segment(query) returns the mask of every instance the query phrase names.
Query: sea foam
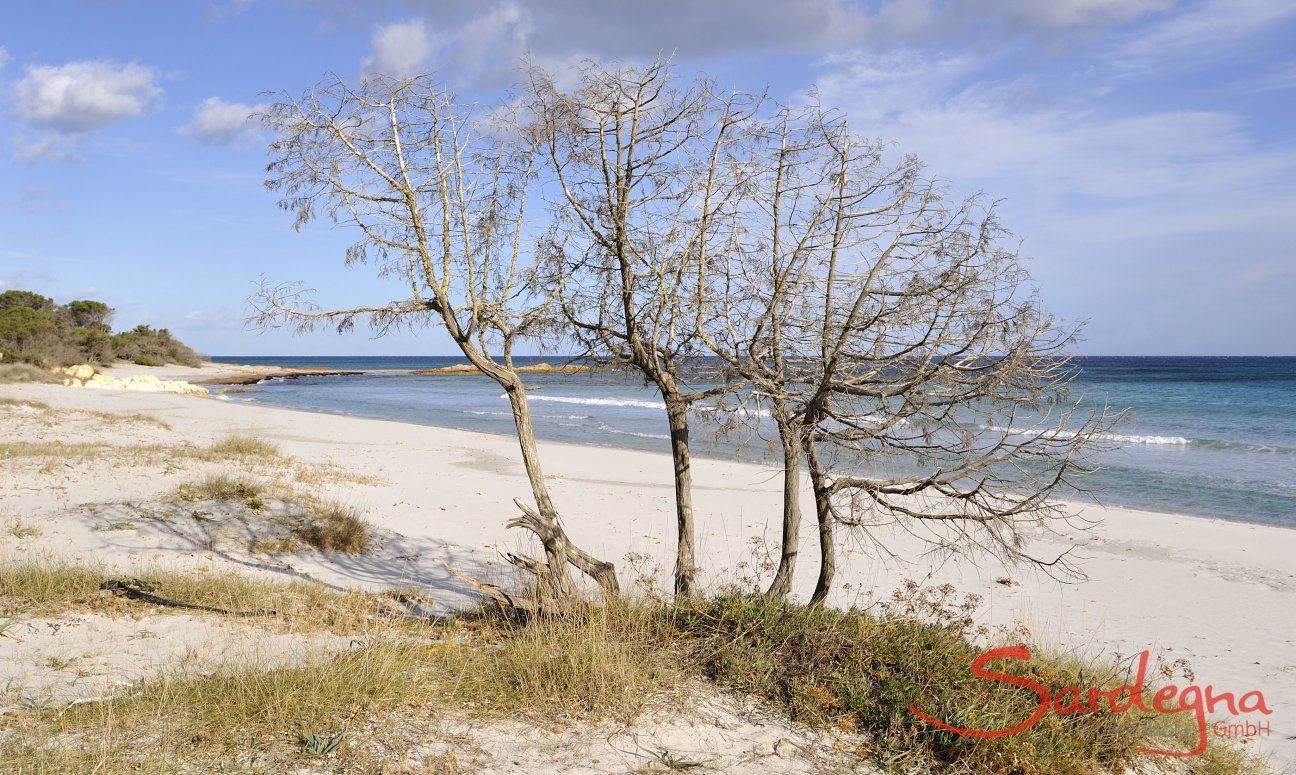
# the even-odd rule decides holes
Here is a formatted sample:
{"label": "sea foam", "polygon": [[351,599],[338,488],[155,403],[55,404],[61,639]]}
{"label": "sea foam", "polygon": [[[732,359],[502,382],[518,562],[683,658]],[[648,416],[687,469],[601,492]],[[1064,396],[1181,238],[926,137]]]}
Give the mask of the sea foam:
{"label": "sea foam", "polygon": [[[595,406],[624,407],[641,408],[659,410],[665,408],[665,403],[657,401],[649,401],[634,399],[619,399],[595,397],[578,397],[543,395],[528,395],[528,401],[542,401],[571,404]],[[507,398],[507,394],[501,394],[499,398]]]}
{"label": "sea foam", "polygon": [[[1108,441],[1136,444],[1180,446],[1190,444],[1192,440],[1184,437],[1174,436],[1144,435],[1135,435],[1108,433],[1095,433],[1092,438]],[[982,426],[987,430],[998,433],[1028,436],[1035,436],[1061,440],[1073,439],[1077,436],[1078,432],[1061,430],[1029,428],[1017,428],[998,426]]]}

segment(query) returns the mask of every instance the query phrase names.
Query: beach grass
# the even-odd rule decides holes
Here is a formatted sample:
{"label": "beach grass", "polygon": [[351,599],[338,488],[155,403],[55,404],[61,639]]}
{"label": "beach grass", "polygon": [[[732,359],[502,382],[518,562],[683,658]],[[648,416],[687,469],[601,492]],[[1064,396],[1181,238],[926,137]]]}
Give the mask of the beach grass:
{"label": "beach grass", "polygon": [[[147,583],[160,597],[259,617],[252,621],[270,623],[295,631],[344,630],[369,626],[376,616],[386,623],[398,610],[391,595],[334,590],[320,584],[303,581],[285,583],[227,572],[195,573],[160,567],[146,567],[132,571],[129,577]],[[54,616],[70,612],[127,613],[190,613],[189,609],[160,607],[146,602],[127,600],[101,588],[105,581],[125,577],[104,567],[46,559],[0,563],[0,613],[7,617]]]}
{"label": "beach grass", "polygon": [[[182,460],[216,463],[234,463],[246,465],[266,464],[286,467],[291,461],[280,456],[246,452],[226,447],[219,444],[208,447],[201,447],[190,444],[112,444],[105,442],[14,441],[0,443],[0,459],[45,458],[72,460],[102,459],[130,465],[151,465]],[[163,421],[145,414],[125,415],[104,414],[116,423],[127,422],[154,425],[165,430],[171,427]]]}
{"label": "beach grass", "polygon": [[52,383],[61,382],[63,376],[48,369],[41,368],[31,364],[23,363],[12,363],[10,364],[0,364],[0,384],[43,383]]}
{"label": "beach grass", "polygon": [[269,488],[265,483],[241,476],[234,476],[223,474],[210,474],[193,481],[184,483],[178,486],[174,494],[179,500],[187,502],[212,501],[225,501],[238,502],[250,509],[259,510],[264,508]]}
{"label": "beach grass", "polygon": [[220,439],[208,446],[208,450],[213,454],[222,457],[232,457],[251,458],[263,460],[274,460],[281,457],[278,446],[272,442],[258,437],[244,434],[231,434]]}
{"label": "beach grass", "polygon": [[293,535],[305,544],[321,551],[335,551],[350,554],[363,554],[369,551],[373,538],[371,527],[357,508],[329,500],[307,497],[306,502],[310,513],[304,523],[293,529]]}
{"label": "beach grass", "polygon": [[[702,680],[753,697],[805,724],[860,733],[872,743],[859,752],[863,760],[888,772],[944,772],[1028,775],[1047,773],[1193,772],[1205,775],[1237,775],[1264,771],[1236,749],[1215,743],[1191,764],[1136,753],[1139,746],[1192,747],[1193,721],[1181,716],[1110,714],[1051,715],[1022,734],[995,740],[972,740],[931,728],[907,710],[911,702],[972,728],[1001,728],[1029,715],[1036,700],[1028,690],[970,677],[967,665],[982,649],[964,608],[928,591],[908,589],[886,610],[865,615],[733,594],[679,603],[647,602],[586,605],[522,622],[484,610],[418,623],[374,617],[389,598],[220,576],[155,572],[147,578],[168,594],[226,608],[275,608],[282,620],[353,636],[353,648],[294,666],[231,665],[210,675],[163,674],[127,694],[64,709],[35,709],[17,713],[0,736],[0,755],[19,772],[95,771],[100,773],[198,771],[234,767],[241,771],[277,771],[325,748],[335,771],[379,771],[384,736],[394,727],[415,731],[448,716],[530,720],[630,719],[650,705],[686,707],[689,688]],[[103,574],[95,569],[70,566],[10,567],[0,572],[0,599],[50,611],[66,605],[96,605]],[[1070,683],[1113,685],[1126,677],[1114,668],[1039,649],[1029,663],[1002,668],[1052,686]]]}
{"label": "beach grass", "polygon": [[[242,476],[223,474],[213,474],[179,485],[173,493],[174,497],[185,502],[217,501],[235,504],[254,512],[265,511],[273,498],[284,506],[284,512],[276,514],[266,520],[266,534],[253,539],[247,548],[252,552],[274,554],[295,552],[307,547],[319,550],[363,555],[369,551],[374,539],[373,529],[356,507],[295,488],[280,481],[266,482]],[[275,528],[287,528],[286,533]]]}
{"label": "beach grass", "polygon": [[0,443],[0,459],[84,460],[101,457],[115,449],[112,445],[94,442],[76,442],[70,443],[37,441],[35,442],[12,442]]}

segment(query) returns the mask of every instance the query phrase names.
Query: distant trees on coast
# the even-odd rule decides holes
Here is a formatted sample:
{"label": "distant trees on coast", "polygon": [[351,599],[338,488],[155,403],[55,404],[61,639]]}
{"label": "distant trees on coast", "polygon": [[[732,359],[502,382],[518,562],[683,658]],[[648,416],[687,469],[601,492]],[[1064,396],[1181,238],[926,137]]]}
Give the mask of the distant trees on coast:
{"label": "distant trees on coast", "polygon": [[1114,419],[1104,411],[1083,412],[1071,394],[1066,351],[1077,333],[1048,314],[990,200],[954,196],[913,157],[893,158],[886,145],[856,134],[845,118],[824,105],[782,106],[762,97],[722,90],[706,77],[684,82],[661,60],[644,67],[590,62],[560,78],[532,67],[514,96],[485,110],[462,105],[429,74],[400,79],[376,74],[353,84],[333,76],[299,96],[281,95],[262,115],[274,136],[269,184],[300,225],[320,215],[358,230],[346,260],[399,279],[409,295],[397,301],[332,310],[317,308],[299,285],[264,284],[254,300],[259,324],[349,328],[362,319],[381,332],[397,324],[441,325],[475,367],[505,388],[534,498],[513,522],[538,536],[546,558],[509,557],[539,580],[543,597],[556,600],[575,592],[568,566],[590,576],[610,595],[620,589],[613,566],[578,549],[568,538],[544,480],[523,383],[510,356],[523,339],[570,349],[639,374],[662,394],[671,441],[676,498],[676,595],[692,595],[697,579],[689,420],[696,412],[760,434],[773,423],[784,475],[780,561],[767,593],[789,595],[797,565],[803,480],[809,478],[819,541],[819,574],[812,600],[821,603],[832,590],[840,529],[886,552],[885,537],[898,528],[943,553],[981,552],[1065,573],[1067,557],[1039,558],[1028,553],[1025,536],[1071,516],[1055,496],[1077,491],[1091,452]]}
{"label": "distant trees on coast", "polygon": [[192,349],[175,339],[167,329],[157,329],[144,325],[114,334],[110,326],[114,311],[105,303],[93,300],[74,300],[62,305],[43,295],[24,290],[9,290],[0,295],[0,363],[26,363],[48,367],[64,366],[83,363],[108,364],[118,360],[127,360],[141,365],[158,366],[170,363],[197,365],[200,359]]}

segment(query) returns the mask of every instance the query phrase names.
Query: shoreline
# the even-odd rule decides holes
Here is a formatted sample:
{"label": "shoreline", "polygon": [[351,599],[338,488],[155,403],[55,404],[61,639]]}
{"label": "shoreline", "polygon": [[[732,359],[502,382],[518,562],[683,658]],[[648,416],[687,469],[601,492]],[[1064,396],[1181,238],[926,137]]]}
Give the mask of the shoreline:
{"label": "shoreline", "polygon": [[[470,367],[451,366],[434,369],[411,370],[397,369],[344,370],[335,371],[317,370],[306,367],[255,366],[208,362],[203,368],[227,367],[240,369],[229,374],[205,379],[198,384],[215,387],[223,386],[234,387],[256,384],[274,379],[293,379],[316,376],[346,376],[384,374],[413,374],[423,376],[483,376]],[[1142,506],[1069,499],[1060,499],[1064,503],[1078,508],[1090,507],[1214,521],[1233,524],[1269,527],[1296,532],[1296,521],[1286,524],[1271,521],[1199,512],[1155,509]],[[452,425],[442,425],[318,408],[301,408],[250,399],[242,399],[248,403],[285,410],[388,422],[513,438],[510,432],[460,428]],[[557,368],[547,363],[519,367],[521,373],[583,373],[599,370],[591,367]],[[706,448],[693,451],[693,458],[722,462],[726,461],[760,466],[764,463],[741,458],[716,455]],[[547,443],[615,450],[647,451],[638,448],[595,442],[577,443],[566,441],[550,441]],[[243,375],[245,369],[271,370],[268,374],[258,379],[235,381],[237,375]]]}
{"label": "shoreline", "polygon": [[[1104,658],[1150,650],[1189,661],[1201,680],[1227,691],[1262,690],[1274,708],[1272,735],[1260,744],[1282,762],[1296,765],[1296,694],[1296,531],[1284,527],[1080,503],[1080,518],[1104,522],[1095,532],[1039,536],[1036,554],[1045,558],[1069,549],[1080,556],[1089,580],[1065,585],[1036,571],[1003,568],[997,561],[941,562],[894,530],[874,534],[907,563],[869,551],[867,542],[842,535],[841,586],[829,602],[842,608],[872,606],[911,579],[926,586],[946,583],[983,599],[977,618],[989,627],[1026,625],[1040,643]],[[511,499],[529,493],[511,437],[428,425],[176,395],[68,388],[54,385],[0,386],[0,396],[42,401],[56,408],[156,417],[192,443],[205,444],[233,431],[270,439],[295,459],[340,466],[381,483],[368,485],[332,484],[329,493],[364,511],[369,521],[390,535],[404,561],[391,567],[332,564],[320,556],[293,560],[292,569],[332,584],[376,588],[412,582],[427,590],[439,608],[463,605],[473,597],[446,574],[442,559],[484,581],[504,567],[498,554],[523,547],[522,535],[503,526],[517,511]],[[627,583],[640,576],[662,584],[670,568],[674,531],[669,456],[663,453],[540,440],[541,457],[557,504],[574,541],[593,554],[613,561]],[[124,536],[94,531],[77,515],[85,504],[107,500],[146,499],[173,483],[157,474],[102,470],[62,480],[57,488],[15,488],[11,509],[60,526],[27,543],[26,551],[108,557],[123,564],[153,559],[225,566],[222,558],[189,546],[160,545],[141,531]],[[778,471],[756,464],[699,457],[695,469],[698,549],[708,568],[702,582],[712,589],[718,576],[741,577],[761,565],[777,535]],[[804,600],[817,569],[817,545],[811,523],[803,531],[794,592]],[[167,371],[168,378],[194,376],[201,368]],[[163,371],[121,366],[114,374],[138,370],[163,376]]]}

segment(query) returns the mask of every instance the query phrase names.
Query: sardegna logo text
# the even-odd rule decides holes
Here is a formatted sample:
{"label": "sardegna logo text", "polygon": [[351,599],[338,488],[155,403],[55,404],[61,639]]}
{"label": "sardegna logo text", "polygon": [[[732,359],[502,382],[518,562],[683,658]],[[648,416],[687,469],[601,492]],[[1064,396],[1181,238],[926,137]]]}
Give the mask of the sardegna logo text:
{"label": "sardegna logo text", "polygon": [[[1258,713],[1266,716],[1272,714],[1261,691],[1253,690],[1238,695],[1232,692],[1217,692],[1212,685],[1177,687],[1169,684],[1157,690],[1150,701],[1146,700],[1144,688],[1150,652],[1141,653],[1134,682],[1110,690],[1084,689],[1075,685],[1064,686],[1055,693],[1038,681],[987,669],[987,663],[1004,659],[1030,660],[1031,653],[1025,646],[1009,646],[990,650],[978,656],[971,664],[971,674],[976,677],[1030,689],[1039,696],[1038,706],[1032,715],[1013,727],[999,730],[981,730],[961,728],[944,722],[910,705],[910,710],[925,721],[945,730],[964,736],[983,739],[1007,737],[1028,730],[1051,711],[1060,715],[1107,712],[1124,713],[1133,709],[1170,715],[1188,712],[1194,713],[1198,734],[1196,747],[1188,751],[1172,751],[1139,747],[1139,752],[1176,757],[1190,757],[1202,754],[1207,748],[1208,715],[1225,710],[1232,715]],[[1268,720],[1246,726],[1256,734],[1268,734]]]}

